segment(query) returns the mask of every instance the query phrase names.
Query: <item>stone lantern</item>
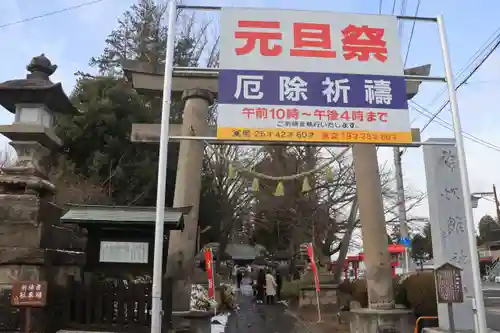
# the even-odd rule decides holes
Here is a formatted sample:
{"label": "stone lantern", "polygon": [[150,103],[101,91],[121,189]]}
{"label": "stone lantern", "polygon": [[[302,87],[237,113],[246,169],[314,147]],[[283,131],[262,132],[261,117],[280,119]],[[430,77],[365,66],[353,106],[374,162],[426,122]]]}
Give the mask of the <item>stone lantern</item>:
{"label": "stone lantern", "polygon": [[44,158],[53,150],[61,145],[61,140],[54,134],[54,117],[55,113],[68,114],[77,114],[78,112],[64,92],[61,83],[53,83],[49,78],[58,68],[43,54],[33,58],[27,69],[30,73],[24,79],[10,80],[0,84],[0,104],[9,111],[15,114],[15,119],[12,125],[0,125],[0,132],[11,140],[10,145],[16,150],[18,158],[15,164],[4,168],[0,182],[4,187],[8,184],[41,190],[53,191],[54,187],[47,179],[47,171],[43,162]]}
{"label": "stone lantern", "polygon": [[54,115],[58,113],[73,114],[79,113],[65,94],[60,83],[52,83],[49,78],[55,71],[57,66],[52,64],[43,54],[34,58],[27,67],[28,73],[25,79],[12,80],[0,83],[0,105],[16,115],[12,125],[0,125],[0,133],[12,140],[10,144],[16,150],[18,157],[14,164],[2,168],[0,175],[0,285],[10,285],[14,280],[29,281],[37,281],[44,280],[50,283],[63,283],[54,276],[64,276],[60,267],[70,267],[65,269],[73,269],[76,261],[84,259],[82,254],[62,253],[60,249],[68,249],[70,240],[75,238],[73,231],[56,226],[60,223],[61,209],[53,204],[54,185],[48,180],[46,158],[49,154],[61,145],[61,140],[54,134]]}

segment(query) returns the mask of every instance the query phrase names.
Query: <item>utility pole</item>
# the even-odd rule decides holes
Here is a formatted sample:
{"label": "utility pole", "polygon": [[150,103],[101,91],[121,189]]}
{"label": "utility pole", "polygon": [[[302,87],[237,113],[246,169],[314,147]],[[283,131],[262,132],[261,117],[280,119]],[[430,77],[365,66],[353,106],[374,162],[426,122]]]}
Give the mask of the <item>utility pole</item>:
{"label": "utility pole", "polygon": [[[407,222],[406,206],[404,188],[403,175],[402,162],[401,155],[402,157],[402,152],[399,147],[393,147],[395,168],[396,186],[398,208],[399,226],[400,239],[409,239],[409,234]],[[405,245],[404,258],[404,273],[409,273],[409,252],[407,247]]]}
{"label": "utility pole", "polygon": [[500,223],[500,205],[499,203],[497,194],[495,185],[493,185],[493,192],[495,203],[496,212],[497,216],[497,223]]}
{"label": "utility pole", "polygon": [[[166,176],[169,138],[169,125],[171,101],[173,61],[175,49],[175,29],[169,28],[167,35],[163,89],[161,123],[157,187],[155,228],[153,260],[153,278],[151,296],[152,300],[151,315],[151,333],[162,333],[162,318],[163,308],[162,299],[163,265],[164,237],[164,226],[165,198],[167,175]],[[169,6],[168,23],[168,27],[174,27],[176,22],[177,7],[175,1],[170,1]]]}
{"label": "utility pole", "polygon": [[[397,145],[393,149],[395,168],[396,185],[398,208],[400,239],[408,239],[409,235],[407,221],[405,196],[403,178],[403,172],[401,158],[403,153]],[[404,70],[405,75],[429,76],[431,67],[431,64],[410,68]],[[409,102],[418,92],[421,81],[406,81],[406,97]],[[404,261],[404,273],[409,273],[409,263],[410,261],[408,247],[407,249],[405,244]],[[402,29],[402,25],[400,25],[400,29]]]}

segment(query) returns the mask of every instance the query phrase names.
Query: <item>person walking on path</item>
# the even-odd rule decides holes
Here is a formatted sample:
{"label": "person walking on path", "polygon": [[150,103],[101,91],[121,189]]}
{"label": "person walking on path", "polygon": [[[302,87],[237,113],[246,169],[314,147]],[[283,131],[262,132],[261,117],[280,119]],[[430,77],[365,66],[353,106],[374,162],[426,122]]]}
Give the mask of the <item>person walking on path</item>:
{"label": "person walking on path", "polygon": [[282,277],[279,271],[276,271],[276,286],[277,284],[276,292],[277,300],[280,301],[281,299],[281,291],[282,281]]}
{"label": "person walking on path", "polygon": [[259,272],[258,270],[254,268],[251,273],[250,276],[251,282],[250,282],[252,287],[253,295],[254,298],[257,299],[257,280]]}
{"label": "person walking on path", "polygon": [[237,277],[237,288],[240,289],[242,280],[243,278],[243,271],[240,269],[238,269],[236,279]]}
{"label": "person walking on path", "polygon": [[256,286],[257,292],[257,304],[261,304],[264,302],[265,294],[266,279],[266,275],[263,269],[260,269],[258,273]]}
{"label": "person walking on path", "polygon": [[[241,293],[237,299],[238,306],[237,310],[231,312],[227,321],[227,325],[224,329],[224,333],[308,333],[313,331],[312,328],[307,327],[287,310],[285,306],[278,304],[271,306],[264,306],[256,304],[251,294],[244,288],[245,282],[243,280],[242,287],[245,292]],[[205,331],[202,327],[201,331],[209,332],[209,330]],[[215,333],[213,328],[211,332]]]}
{"label": "person walking on path", "polygon": [[269,304],[274,304],[274,302],[276,294],[276,290],[277,284],[273,275],[268,271],[265,277],[266,283],[266,303]]}
{"label": "person walking on path", "polygon": [[237,276],[238,270],[238,266],[235,264],[232,270],[232,277],[234,282],[237,283]]}

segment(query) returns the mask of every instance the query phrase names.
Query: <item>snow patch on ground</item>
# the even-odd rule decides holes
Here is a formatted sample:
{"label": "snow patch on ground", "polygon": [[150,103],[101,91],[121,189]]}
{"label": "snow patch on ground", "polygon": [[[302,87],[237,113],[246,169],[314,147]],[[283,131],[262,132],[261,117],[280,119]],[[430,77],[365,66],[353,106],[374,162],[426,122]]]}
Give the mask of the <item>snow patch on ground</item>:
{"label": "snow patch on ground", "polygon": [[194,310],[203,311],[208,311],[216,309],[218,305],[216,301],[208,296],[208,290],[204,286],[197,284],[193,284],[191,288],[190,310]]}
{"label": "snow patch on ground", "polygon": [[230,313],[222,313],[224,314],[219,314],[211,318],[211,333],[224,333],[225,328],[228,322],[229,314]]}

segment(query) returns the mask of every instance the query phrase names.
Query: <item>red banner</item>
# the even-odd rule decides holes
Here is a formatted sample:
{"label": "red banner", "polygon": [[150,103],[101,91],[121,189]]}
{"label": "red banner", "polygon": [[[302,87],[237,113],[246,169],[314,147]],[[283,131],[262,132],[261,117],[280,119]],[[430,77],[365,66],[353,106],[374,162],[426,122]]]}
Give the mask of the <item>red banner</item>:
{"label": "red banner", "polygon": [[211,248],[208,248],[204,250],[205,265],[207,273],[208,281],[208,295],[209,297],[214,299],[215,297],[215,291],[213,269],[213,257]]}
{"label": "red banner", "polygon": [[307,247],[307,250],[311,265],[312,270],[314,275],[316,291],[319,292],[320,290],[320,286],[317,268],[315,261],[313,248],[312,243],[309,243]]}

